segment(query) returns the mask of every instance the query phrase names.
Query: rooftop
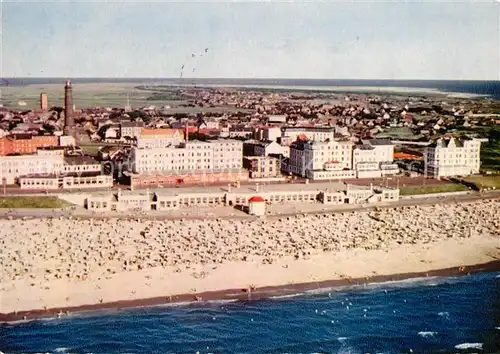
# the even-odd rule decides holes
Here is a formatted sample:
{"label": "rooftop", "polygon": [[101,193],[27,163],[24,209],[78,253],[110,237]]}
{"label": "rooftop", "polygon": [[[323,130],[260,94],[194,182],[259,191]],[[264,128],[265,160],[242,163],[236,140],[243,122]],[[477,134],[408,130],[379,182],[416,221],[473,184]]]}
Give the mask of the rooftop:
{"label": "rooftop", "polygon": [[84,165],[97,164],[101,164],[91,156],[65,156],[64,159],[65,164],[70,165]]}
{"label": "rooftop", "polygon": [[282,127],[281,130],[284,131],[306,131],[325,132],[333,132],[334,129],[333,128],[325,127],[308,127],[302,126],[304,127]]}
{"label": "rooftop", "polygon": [[177,134],[184,135],[184,131],[181,129],[160,129],[142,128],[141,135],[142,138],[155,137],[159,136],[172,137],[176,135]]}
{"label": "rooftop", "polygon": [[355,144],[354,149],[365,150],[374,150],[375,148],[375,147],[371,145],[362,144],[360,145],[356,145]]}
{"label": "rooftop", "polygon": [[393,145],[393,143],[388,139],[370,139],[366,140],[362,140],[363,144],[366,144],[374,146]]}
{"label": "rooftop", "polygon": [[74,177],[96,177],[101,175],[101,173],[99,172],[83,171],[85,172],[79,172],[59,174],[51,173],[50,174],[46,173],[30,174],[19,176],[19,178],[38,178],[42,179],[45,178],[53,178]]}
{"label": "rooftop", "polygon": [[140,128],[144,127],[144,122],[139,121],[131,122],[127,121],[123,122],[123,120],[120,124],[123,128],[127,128],[140,127]]}
{"label": "rooftop", "polygon": [[[308,191],[318,193],[322,191],[333,192],[344,191],[347,189],[347,185],[341,182],[321,182],[308,184],[300,183],[272,184],[266,185],[262,184],[258,185],[242,185],[239,188],[232,186],[229,193],[228,186],[208,186],[206,187],[200,186],[173,188],[153,188],[148,190],[130,191],[121,191],[121,196],[137,196],[141,195],[145,196],[149,192],[151,196],[155,193],[159,196],[173,196],[181,194],[199,194],[203,195],[212,194],[223,194],[227,193],[246,194],[253,196],[257,194],[263,194],[271,192],[292,192]],[[359,190],[365,190],[370,188],[369,186],[349,185],[348,189]],[[92,195],[105,195],[105,192],[99,192]],[[382,190],[381,187],[375,187]]]}

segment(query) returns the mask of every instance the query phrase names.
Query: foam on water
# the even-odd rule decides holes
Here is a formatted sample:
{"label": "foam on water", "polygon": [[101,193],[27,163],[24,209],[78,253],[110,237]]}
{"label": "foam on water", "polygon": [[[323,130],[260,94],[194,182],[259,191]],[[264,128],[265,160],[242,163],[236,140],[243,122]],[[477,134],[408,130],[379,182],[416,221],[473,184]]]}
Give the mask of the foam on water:
{"label": "foam on water", "polygon": [[301,293],[290,294],[286,295],[282,295],[274,296],[270,297],[270,299],[277,300],[281,299],[294,298],[305,294],[301,292]]}
{"label": "foam on water", "polygon": [[[435,286],[444,283],[456,282],[456,278],[447,278],[435,276],[433,277],[421,277],[399,280],[390,280],[382,282],[370,282],[362,284],[353,284],[331,287],[324,287],[315,289],[307,290],[305,292],[290,296],[298,296],[306,294],[309,295],[315,295],[329,293],[337,293],[354,290],[383,290],[390,289],[388,290],[420,286]],[[279,295],[272,298],[279,298]],[[284,295],[284,297],[288,297],[288,295]]]}
{"label": "foam on water", "polygon": [[470,349],[477,349],[482,350],[483,348],[483,343],[463,343],[455,346],[455,349],[463,350]]}
{"label": "foam on water", "polygon": [[438,332],[426,331],[422,331],[418,332],[418,335],[425,338],[428,337],[432,337],[436,335],[437,333]]}

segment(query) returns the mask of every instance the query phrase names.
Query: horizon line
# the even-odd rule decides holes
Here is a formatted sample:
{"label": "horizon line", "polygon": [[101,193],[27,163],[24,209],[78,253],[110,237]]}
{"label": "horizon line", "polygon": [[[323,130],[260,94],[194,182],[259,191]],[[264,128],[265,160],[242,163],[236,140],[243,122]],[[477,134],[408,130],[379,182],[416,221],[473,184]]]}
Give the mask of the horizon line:
{"label": "horizon line", "polygon": [[112,80],[135,79],[160,80],[175,80],[179,81],[200,80],[303,80],[332,81],[409,81],[422,81],[461,82],[459,81],[468,82],[474,81],[483,82],[500,82],[500,79],[423,79],[399,79],[401,78],[391,79],[381,78],[377,79],[371,78],[367,79],[351,78],[287,78],[271,77],[267,78],[261,77],[257,78],[239,77],[201,77],[195,78],[163,77],[150,77],[146,76],[142,77],[141,76],[133,77],[117,77],[97,76],[93,77],[87,76],[76,76],[72,77],[68,76],[37,77],[5,76],[1,79],[6,80],[35,79],[39,80],[48,79],[59,79],[63,80],[74,79],[108,79]]}

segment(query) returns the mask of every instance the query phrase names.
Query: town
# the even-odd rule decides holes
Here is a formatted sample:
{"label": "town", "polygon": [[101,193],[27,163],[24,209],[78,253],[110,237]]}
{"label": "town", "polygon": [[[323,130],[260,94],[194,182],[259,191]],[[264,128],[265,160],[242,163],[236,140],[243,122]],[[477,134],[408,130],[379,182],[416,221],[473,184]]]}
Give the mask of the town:
{"label": "town", "polygon": [[[411,187],[418,193],[418,186],[438,184],[437,191],[460,190],[464,186],[450,185],[459,181],[470,187],[466,177],[498,174],[498,130],[494,127],[500,123],[496,102],[486,99],[415,95],[303,92],[243,88],[143,86],[138,88],[151,93],[155,100],[179,97],[185,102],[174,109],[170,105],[132,107],[128,98],[123,108],[76,108],[72,97],[79,94],[69,79],[61,89],[64,94],[64,107],[50,106],[48,94],[41,91],[38,109],[1,108],[0,169],[4,194],[71,192],[87,192],[81,205],[92,211],[168,210],[199,205],[225,205],[247,208],[250,214],[265,215],[265,204],[286,203],[360,204],[395,201]],[[494,157],[481,159],[484,144],[494,146],[487,149]],[[477,134],[477,126],[491,135]]]}

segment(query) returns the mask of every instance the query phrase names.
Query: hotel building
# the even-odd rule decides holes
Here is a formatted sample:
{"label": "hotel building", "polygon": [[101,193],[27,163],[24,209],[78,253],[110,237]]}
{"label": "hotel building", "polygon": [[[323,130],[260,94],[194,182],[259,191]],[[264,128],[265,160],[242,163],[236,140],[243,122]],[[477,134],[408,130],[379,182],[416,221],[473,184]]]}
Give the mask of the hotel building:
{"label": "hotel building", "polygon": [[132,188],[143,188],[151,186],[167,185],[179,183],[214,183],[230,181],[248,180],[248,173],[242,169],[242,142],[234,140],[211,140],[209,141],[195,141],[184,143],[177,147],[167,147],[145,148],[135,147],[131,148],[130,160],[131,184]]}
{"label": "hotel building", "polygon": [[7,184],[13,184],[18,183],[22,189],[41,189],[76,188],[105,188],[114,186],[112,176],[102,175],[101,170],[101,165],[91,157],[85,156],[64,156],[64,149],[48,149],[46,150],[38,150],[36,154],[30,155],[8,156],[0,157],[0,178]]}
{"label": "hotel building", "polygon": [[424,173],[426,177],[431,177],[435,178],[457,176],[464,176],[479,173],[480,167],[480,152],[481,144],[485,139],[458,139],[451,137],[440,138],[433,144],[425,148],[424,153]]}
{"label": "hotel building", "polygon": [[357,178],[377,178],[386,175],[395,174],[399,173],[399,169],[397,165],[393,163],[394,157],[394,147],[390,140],[378,139],[376,140],[362,140],[361,144],[354,146],[353,153],[353,168],[356,172]]}
{"label": "hotel building", "polygon": [[207,171],[237,169],[242,169],[242,142],[234,140],[214,140],[212,141],[195,141],[185,143],[179,147],[159,147],[149,148],[133,147],[131,150],[131,155],[132,173],[145,174],[156,172],[176,172],[197,171],[202,170]]}
{"label": "hotel building", "polygon": [[352,170],[352,149],[353,143],[348,140],[331,140],[322,142],[314,141],[296,141],[290,145],[290,156],[288,166],[288,172],[304,177],[312,179],[354,178],[355,176]]}

